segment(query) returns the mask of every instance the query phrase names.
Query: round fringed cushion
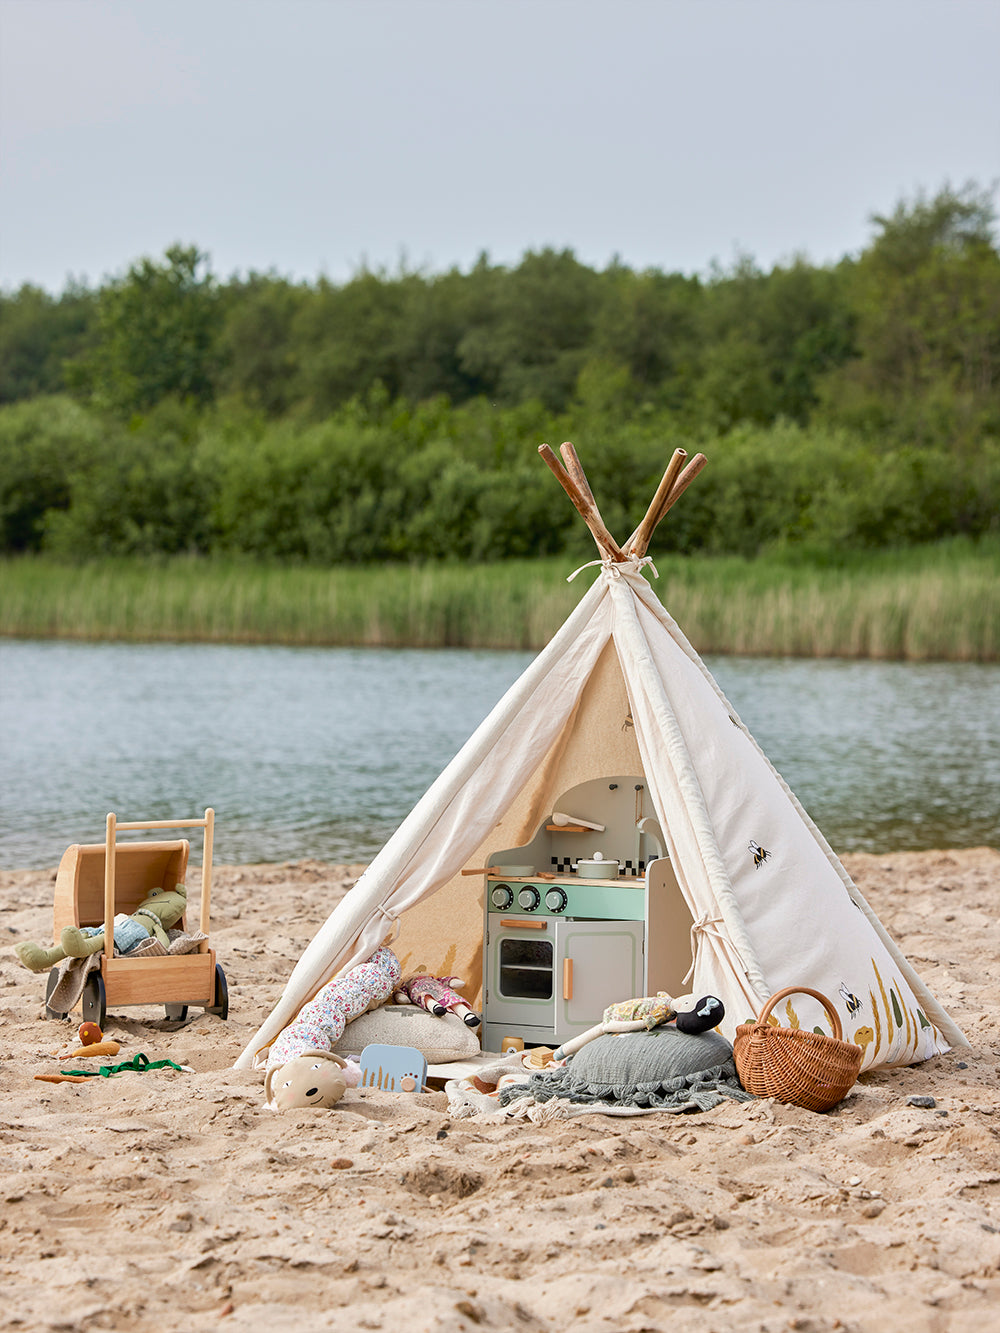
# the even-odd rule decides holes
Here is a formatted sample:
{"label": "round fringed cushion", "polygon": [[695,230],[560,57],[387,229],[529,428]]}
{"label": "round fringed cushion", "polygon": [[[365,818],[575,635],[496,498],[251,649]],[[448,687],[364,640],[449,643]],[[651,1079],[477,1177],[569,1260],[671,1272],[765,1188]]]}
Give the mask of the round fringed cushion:
{"label": "round fringed cushion", "polygon": [[657,1104],[664,1094],[671,1094],[701,1082],[729,1082],[738,1087],[730,1042],[713,1031],[696,1035],[685,1034],[672,1025],[645,1032],[602,1035],[576,1053],[565,1068],[562,1084],[562,1093],[588,1095],[635,1105]]}
{"label": "round fringed cushion", "polygon": [[346,1024],[343,1034],[333,1048],[338,1055],[360,1054],[368,1044],[382,1044],[409,1046],[421,1051],[429,1065],[465,1060],[480,1053],[480,1043],[477,1034],[456,1015],[449,1012],[440,1018],[415,1005],[386,1005],[363,1014]]}

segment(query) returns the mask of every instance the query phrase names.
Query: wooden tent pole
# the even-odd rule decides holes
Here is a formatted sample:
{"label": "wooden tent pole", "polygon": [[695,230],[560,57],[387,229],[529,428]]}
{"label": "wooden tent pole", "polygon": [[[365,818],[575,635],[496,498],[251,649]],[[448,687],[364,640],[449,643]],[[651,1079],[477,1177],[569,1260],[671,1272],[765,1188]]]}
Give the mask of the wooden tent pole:
{"label": "wooden tent pole", "polygon": [[[639,535],[649,516],[648,512],[643,522],[626,544],[626,551],[631,555],[640,557],[644,555],[656,527],[707,463],[706,456],[699,453],[691,459],[677,477],[661,505],[645,539],[645,543],[640,550],[638,542]],[[657,493],[662,490],[662,483]]]}
{"label": "wooden tent pole", "polygon": [[698,453],[687,464],[674,484],[658,516],[657,522],[661,521],[665,515],[706,465],[708,460],[705,455]]}
{"label": "wooden tent pole", "polygon": [[[610,540],[610,531],[604,522],[574,445],[567,440],[559,448],[567,472],[578,488],[590,507],[591,517],[595,519],[600,529],[607,533]],[[615,551],[621,550],[611,538],[611,543]]]}
{"label": "wooden tent pole", "polygon": [[624,561],[626,557],[604,524],[594,504],[590,502],[556,456],[548,444],[543,444],[538,447],[539,453],[557,479],[588,526],[602,554],[619,563]]}
{"label": "wooden tent pole", "polygon": [[571,442],[567,441],[560,446],[560,453],[567,471],[580,490],[587,502],[597,510],[596,502],[574,446]]}
{"label": "wooden tent pole", "polygon": [[661,481],[642,521],[626,544],[625,550],[631,554],[640,557],[645,554],[658,521],[660,510],[669,495],[672,488],[687,457],[686,451],[679,447],[674,452],[665,470]]}
{"label": "wooden tent pole", "polygon": [[623,549],[619,547],[606,527],[575,449],[571,442],[567,441],[560,446],[561,462],[547,443],[538,447],[539,454],[553,473],[588,526],[603,556],[621,564],[630,557],[643,558],[656,527],[707,463],[705,455],[698,453],[685,464],[687,452],[679,447],[674,451],[644,518]]}

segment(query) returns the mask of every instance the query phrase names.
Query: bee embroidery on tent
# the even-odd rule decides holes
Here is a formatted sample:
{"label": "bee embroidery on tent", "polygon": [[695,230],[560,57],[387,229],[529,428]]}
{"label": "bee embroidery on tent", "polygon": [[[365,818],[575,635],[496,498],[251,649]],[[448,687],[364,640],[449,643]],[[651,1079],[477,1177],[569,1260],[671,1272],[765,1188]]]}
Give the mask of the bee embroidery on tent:
{"label": "bee embroidery on tent", "polygon": [[840,984],[839,991],[840,995],[844,1000],[850,1017],[854,1018],[863,1007],[863,1002],[847,989],[845,982]]}
{"label": "bee embroidery on tent", "polygon": [[748,849],[752,855],[755,869],[759,868],[766,860],[771,858],[772,853],[759,845],[755,840],[751,839],[748,844]]}

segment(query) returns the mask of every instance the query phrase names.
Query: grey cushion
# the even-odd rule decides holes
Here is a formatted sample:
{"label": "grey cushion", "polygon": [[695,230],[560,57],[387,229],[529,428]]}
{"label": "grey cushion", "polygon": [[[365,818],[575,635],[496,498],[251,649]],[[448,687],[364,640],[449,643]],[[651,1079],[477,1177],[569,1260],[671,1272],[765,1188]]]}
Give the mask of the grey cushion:
{"label": "grey cushion", "polygon": [[647,1032],[604,1035],[587,1044],[570,1060],[564,1082],[565,1091],[597,1091],[620,1100],[629,1099],[640,1089],[656,1090],[678,1078],[686,1079],[703,1071],[716,1070],[731,1061],[733,1047],[715,1031],[697,1035],[684,1034],[673,1026],[664,1026]]}
{"label": "grey cushion", "polygon": [[480,1052],[479,1036],[456,1015],[449,1013],[439,1018],[414,1005],[386,1005],[361,1015],[347,1024],[342,1036],[333,1048],[339,1055],[360,1054],[367,1045],[377,1043],[414,1047],[422,1053],[430,1065],[466,1059]]}
{"label": "grey cushion", "polygon": [[739,1084],[729,1043],[713,1031],[695,1036],[677,1031],[676,1027],[668,1026],[645,1032],[601,1036],[578,1051],[566,1066],[532,1075],[527,1084],[501,1088],[498,1099],[503,1107],[524,1096],[540,1102],[562,1097],[575,1104],[612,1104],[677,1112],[711,1109],[726,1098],[744,1101],[753,1099]]}

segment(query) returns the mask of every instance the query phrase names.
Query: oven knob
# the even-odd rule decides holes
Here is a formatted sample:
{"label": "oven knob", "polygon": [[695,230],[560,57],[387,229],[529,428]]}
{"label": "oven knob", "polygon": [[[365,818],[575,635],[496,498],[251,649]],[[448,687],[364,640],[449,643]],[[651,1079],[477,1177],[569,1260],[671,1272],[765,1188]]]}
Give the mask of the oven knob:
{"label": "oven knob", "polygon": [[496,908],[502,911],[508,909],[511,905],[513,901],[513,891],[506,885],[499,885],[492,889],[490,897],[492,905]]}
{"label": "oven knob", "polygon": [[535,911],[539,905],[540,901],[540,895],[537,889],[533,887],[527,886],[519,891],[517,897],[519,906],[527,911]]}
{"label": "oven knob", "polygon": [[548,889],[545,896],[545,905],[548,910],[554,913],[562,913],[566,908],[568,900],[567,895],[564,889],[560,887]]}

